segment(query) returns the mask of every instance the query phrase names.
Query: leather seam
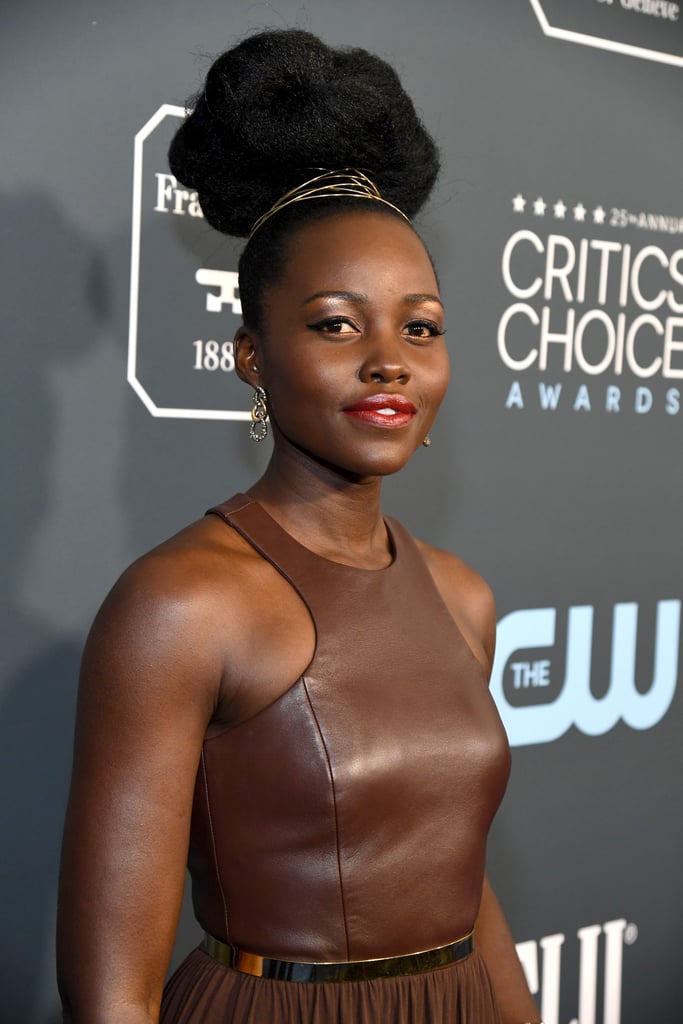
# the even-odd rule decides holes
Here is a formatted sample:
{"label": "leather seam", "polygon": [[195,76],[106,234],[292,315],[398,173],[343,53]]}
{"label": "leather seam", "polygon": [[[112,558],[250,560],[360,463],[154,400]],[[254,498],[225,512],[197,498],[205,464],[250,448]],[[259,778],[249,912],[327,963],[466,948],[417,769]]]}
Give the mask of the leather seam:
{"label": "leather seam", "polygon": [[313,720],[320,739],[328,770],[332,795],[332,801],[334,820],[337,867],[339,883],[339,891],[346,949],[345,954],[346,960],[350,960],[350,948],[342,871],[340,849],[339,824],[337,810],[337,801],[333,770],[326,743],[310,695],[306,679],[302,676],[302,682]]}
{"label": "leather seam", "polygon": [[221,878],[218,859],[216,841],[211,811],[208,783],[204,751],[202,750],[201,758],[203,779],[205,792],[208,821],[211,837],[215,873],[223,907],[227,943],[231,943],[228,916],[227,904]]}

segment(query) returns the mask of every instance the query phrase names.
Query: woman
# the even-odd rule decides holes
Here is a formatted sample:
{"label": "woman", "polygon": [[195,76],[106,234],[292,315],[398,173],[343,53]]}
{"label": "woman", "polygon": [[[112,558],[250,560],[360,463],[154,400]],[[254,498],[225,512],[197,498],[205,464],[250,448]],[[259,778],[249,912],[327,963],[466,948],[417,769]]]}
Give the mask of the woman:
{"label": "woman", "polygon": [[[59,916],[60,982],[67,1020],[76,1024],[359,1022],[514,1024],[538,1020],[505,921],[484,874],[486,834],[507,782],[510,751],[485,683],[493,652],[495,617],[489,587],[456,557],[417,541],[379,509],[381,478],[400,469],[427,439],[448,381],[443,309],[430,256],[409,222],[428,196],[439,166],[434,146],[390,67],[362,50],[331,50],[307,32],[285,31],[256,34],[219,58],[170,151],[172,171],[197,191],[206,217],[219,231],[250,236],[239,266],[244,321],[235,338],[236,371],[254,389],[253,438],[273,432],[273,456],[261,480],[143,558],[123,575],[97,617],[84,653],[72,790],[65,834]],[[181,902],[188,847],[195,911],[207,935],[162,991]]]}

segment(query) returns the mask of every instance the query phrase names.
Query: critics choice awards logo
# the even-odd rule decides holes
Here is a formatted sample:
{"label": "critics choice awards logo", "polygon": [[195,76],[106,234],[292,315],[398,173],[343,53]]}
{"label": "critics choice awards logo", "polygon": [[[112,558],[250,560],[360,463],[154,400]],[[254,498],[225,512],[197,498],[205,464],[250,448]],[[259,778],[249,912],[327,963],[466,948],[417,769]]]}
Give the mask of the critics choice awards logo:
{"label": "critics choice awards logo", "polygon": [[608,414],[630,413],[640,415],[656,412],[672,417],[680,414],[683,379],[683,217],[566,200],[529,197],[519,192],[511,200],[512,215],[518,224],[504,243],[501,258],[501,275],[508,301],[498,320],[496,341],[499,360],[509,374],[504,403],[508,410],[536,409],[587,412],[599,409]]}
{"label": "critics choice awards logo", "polygon": [[242,319],[236,268],[241,243],[219,235],[205,223],[195,193],[183,188],[168,171],[166,154],[172,137],[185,113],[183,108],[163,104],[138,132],[135,140],[128,371],[128,381],[152,416],[193,419],[248,420],[249,392],[234,374],[233,336]]}

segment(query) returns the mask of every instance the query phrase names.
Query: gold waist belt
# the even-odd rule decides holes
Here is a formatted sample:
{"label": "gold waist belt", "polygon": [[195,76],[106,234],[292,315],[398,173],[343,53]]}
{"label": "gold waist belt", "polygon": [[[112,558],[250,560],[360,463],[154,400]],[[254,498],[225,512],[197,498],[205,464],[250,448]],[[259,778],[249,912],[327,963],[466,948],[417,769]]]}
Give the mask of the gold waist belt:
{"label": "gold waist belt", "polygon": [[358,961],[317,963],[280,960],[262,956],[233,947],[206,933],[200,948],[217,961],[238,971],[259,977],[294,982],[332,982],[355,981],[414,975],[444,967],[464,958],[472,952],[474,946],[472,933],[447,945],[433,949],[394,957]]}

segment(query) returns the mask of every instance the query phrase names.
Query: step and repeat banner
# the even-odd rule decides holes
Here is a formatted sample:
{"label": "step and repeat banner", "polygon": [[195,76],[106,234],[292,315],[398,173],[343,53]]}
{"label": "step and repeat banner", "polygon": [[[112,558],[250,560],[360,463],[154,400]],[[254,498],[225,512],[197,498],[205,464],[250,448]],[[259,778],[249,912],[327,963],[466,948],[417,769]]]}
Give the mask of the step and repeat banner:
{"label": "step and repeat banner", "polygon": [[[7,324],[5,552],[8,622],[0,703],[6,849],[1,876],[3,1005],[12,1024],[55,1024],[59,1017],[52,962],[59,838],[68,782],[78,657],[90,619],[113,579],[134,557],[258,476],[269,454],[248,442],[249,392],[235,376],[232,340],[241,315],[236,268],[240,245],[206,226],[195,194],[174,179],[165,162],[169,142],[212,56],[251,29],[284,25],[308,28],[333,43],[367,46],[394,63],[443,152],[443,170],[435,195],[417,225],[437,262],[446,308],[454,381],[432,436],[433,444],[386,486],[386,508],[421,538],[458,552],[490,581],[498,601],[499,641],[490,685],[513,747],[513,776],[490,841],[490,874],[510,921],[522,963],[546,1024],[679,1024],[683,999],[680,957],[683,884],[681,644],[683,459],[683,133],[683,14],[666,0],[429,0],[298,4],[179,2],[110,5],[29,1],[3,17],[6,56],[1,68],[6,124],[1,190],[4,236],[2,314]],[[186,900],[174,963],[198,937]]]}

